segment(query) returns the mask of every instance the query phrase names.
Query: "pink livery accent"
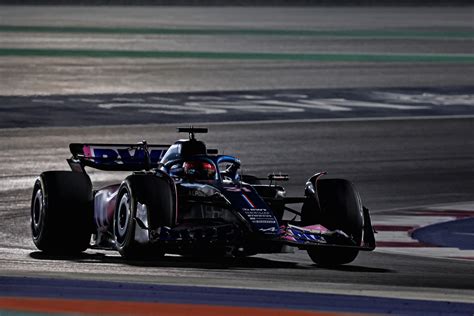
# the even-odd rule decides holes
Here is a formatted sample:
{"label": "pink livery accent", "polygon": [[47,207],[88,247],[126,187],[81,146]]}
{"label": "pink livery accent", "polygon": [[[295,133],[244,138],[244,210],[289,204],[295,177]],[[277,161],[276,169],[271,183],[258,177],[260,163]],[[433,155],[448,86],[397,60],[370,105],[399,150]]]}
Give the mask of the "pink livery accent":
{"label": "pink livery accent", "polygon": [[284,235],[280,237],[282,238],[281,239],[285,240],[292,241],[296,242],[297,241],[295,237],[291,235]]}
{"label": "pink livery accent", "polygon": [[323,226],[318,224],[319,225],[313,225],[301,227],[302,229],[307,230],[311,232],[320,234],[325,233],[329,231],[329,229],[328,229]]}
{"label": "pink livery accent", "polygon": [[83,152],[85,157],[93,157],[90,146],[86,146],[86,144],[83,148]]}

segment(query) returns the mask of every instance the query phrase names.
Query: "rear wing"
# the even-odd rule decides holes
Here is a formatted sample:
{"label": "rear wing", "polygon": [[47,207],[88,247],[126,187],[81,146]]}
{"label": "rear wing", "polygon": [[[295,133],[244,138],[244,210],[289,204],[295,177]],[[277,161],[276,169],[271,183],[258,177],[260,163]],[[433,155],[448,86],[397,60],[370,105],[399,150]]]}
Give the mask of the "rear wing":
{"label": "rear wing", "polygon": [[72,154],[72,158],[67,160],[73,171],[79,171],[83,172],[85,166],[101,170],[112,171],[137,171],[145,169],[154,168],[158,167],[160,160],[166,152],[170,145],[161,145],[141,143],[137,144],[97,144],[71,143],[69,147]]}

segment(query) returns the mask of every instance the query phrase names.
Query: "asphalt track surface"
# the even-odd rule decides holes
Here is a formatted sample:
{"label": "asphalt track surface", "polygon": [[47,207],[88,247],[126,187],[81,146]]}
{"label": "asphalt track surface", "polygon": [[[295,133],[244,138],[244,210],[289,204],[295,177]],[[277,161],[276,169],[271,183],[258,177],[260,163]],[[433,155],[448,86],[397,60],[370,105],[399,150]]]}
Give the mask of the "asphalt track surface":
{"label": "asphalt track surface", "polygon": [[[307,176],[320,169],[328,171],[331,176],[348,178],[357,184],[365,203],[376,217],[388,209],[474,200],[474,150],[472,98],[473,89],[472,26],[469,10],[456,8],[428,8],[414,12],[409,8],[373,9],[273,9],[239,10],[184,8],[153,10],[141,8],[86,9],[2,7],[0,33],[0,107],[3,111],[0,134],[1,210],[0,251],[2,296],[19,288],[24,277],[54,298],[58,285],[49,279],[66,279],[66,287],[86,292],[94,280],[141,283],[153,286],[163,284],[179,286],[175,291],[193,291],[183,285],[226,288],[243,288],[340,295],[359,295],[420,300],[402,310],[405,300],[392,305],[385,301],[368,310],[372,298],[362,307],[346,301],[358,300],[352,296],[309,297],[308,300],[345,302],[345,309],[319,305],[306,308],[334,311],[442,313],[471,313],[474,294],[474,270],[472,262],[378,253],[362,253],[353,264],[333,269],[314,266],[304,252],[298,251],[294,254],[262,255],[240,260],[213,261],[171,257],[159,262],[126,262],[113,252],[90,250],[81,257],[49,257],[36,251],[30,239],[28,215],[31,186],[35,176],[44,170],[67,169],[68,143],[73,142],[135,142],[142,139],[157,143],[168,143],[176,139],[175,127],[179,123],[207,122],[211,133],[202,137],[212,146],[241,158],[245,172],[263,175],[269,172],[290,173],[289,194],[300,195]],[[191,91],[209,96],[230,98],[228,91],[263,95],[273,103],[296,93],[332,100],[336,94],[366,95],[358,101],[373,102],[366,93],[393,91],[419,95],[433,94],[456,101],[439,108],[439,99],[403,105],[431,107],[415,114],[399,114],[404,110],[352,109],[354,115],[346,118],[342,112],[328,118],[321,109],[306,110],[294,117],[281,114],[256,112],[246,113],[254,122],[234,122],[243,119],[230,110],[217,119],[203,114],[184,118],[170,113],[169,124],[141,124],[141,120],[112,122],[105,116],[91,124],[86,114],[97,110],[97,102],[83,101],[103,98],[136,105],[120,108],[122,118],[135,116],[138,103],[142,104],[157,93],[176,93],[174,105]],[[109,51],[126,50],[155,53],[152,57],[115,55]],[[93,172],[93,178],[102,183],[119,180],[121,176]],[[84,107],[85,118],[66,108],[71,98],[82,99],[74,105]],[[28,107],[34,111],[43,108],[53,120],[45,122],[35,114],[28,115]],[[179,55],[178,51],[201,52],[205,49],[207,57]],[[127,34],[114,33],[109,30],[118,27],[133,29]],[[91,58],[80,49],[98,52],[103,56]],[[262,292],[247,292],[264,301],[268,296]],[[174,28],[189,29],[177,34],[163,34]],[[320,60],[303,60],[307,50]],[[171,45],[172,56],[157,55]],[[331,32],[306,34],[300,32],[307,29]],[[241,32],[231,37],[224,33],[236,28]],[[276,53],[285,58],[272,60],[267,53]],[[231,300],[243,293],[230,293],[223,298]],[[8,29],[12,26],[33,26],[34,32],[24,28]],[[300,98],[297,106],[280,106],[286,109],[307,104]],[[64,26],[82,27],[77,34]],[[154,28],[153,34],[143,34],[143,28]],[[259,35],[241,29],[259,29]],[[389,61],[394,54],[405,60]],[[470,303],[464,307],[445,302]],[[421,300],[443,302],[435,306]],[[371,61],[356,60],[368,54]],[[117,299],[128,292],[120,292],[113,297]],[[398,33],[387,35],[386,28]],[[65,124],[62,119],[76,116]],[[288,35],[280,30],[295,31]],[[278,30],[272,36],[267,30]],[[215,34],[216,28],[225,34]]]}
{"label": "asphalt track surface", "polygon": [[[128,126],[126,136],[120,127],[6,129],[2,131],[2,143],[10,149],[4,153],[2,173],[11,175],[4,178],[4,183],[12,189],[2,192],[2,275],[10,275],[56,277],[136,282],[141,283],[235,287],[352,294],[362,294],[408,298],[443,299],[450,301],[472,302],[473,286],[473,262],[415,257],[378,253],[362,253],[354,263],[345,267],[330,269],[314,266],[305,253],[273,255],[262,255],[243,260],[219,262],[172,257],[160,262],[125,262],[116,253],[90,250],[80,258],[57,258],[45,256],[36,251],[31,241],[28,227],[29,189],[35,174],[47,169],[66,169],[67,145],[69,141],[102,140],[109,142],[134,141],[141,136],[161,143],[177,137],[173,125],[165,126]],[[350,178],[357,184],[366,204],[373,211],[375,219],[378,212],[387,208],[472,199],[472,139],[463,138],[472,128],[472,119],[434,120],[412,122],[404,120],[387,122],[303,123],[271,123],[210,125],[211,133],[203,137],[210,145],[218,147],[225,153],[237,155],[241,158],[248,173],[264,174],[268,171],[288,172],[293,177],[288,190],[294,194],[301,194],[306,177],[323,166],[332,176]],[[36,162],[32,164],[25,163],[20,157],[34,157]],[[95,174],[95,179],[110,181],[114,179]],[[282,141],[292,146],[279,146]],[[428,138],[434,129],[439,132]],[[451,154],[454,149],[458,151],[456,157]],[[384,133],[387,128],[393,132]],[[315,135],[309,138],[304,135]]]}

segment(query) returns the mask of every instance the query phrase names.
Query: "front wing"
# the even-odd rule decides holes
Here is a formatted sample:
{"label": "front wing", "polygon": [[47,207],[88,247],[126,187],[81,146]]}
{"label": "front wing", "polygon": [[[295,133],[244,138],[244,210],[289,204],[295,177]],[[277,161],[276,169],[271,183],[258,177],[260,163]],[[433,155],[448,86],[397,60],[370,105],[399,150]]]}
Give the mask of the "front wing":
{"label": "front wing", "polygon": [[[216,223],[189,223],[175,228],[162,227],[157,230],[150,232],[151,241],[155,243],[160,243],[172,248],[180,249],[189,248],[211,248],[215,246],[228,246],[245,247],[244,241],[249,241],[255,245],[260,242],[268,247],[268,243],[286,245],[296,247],[300,249],[308,249],[316,247],[333,247],[354,248],[362,250],[373,250],[376,244],[368,242],[364,235],[364,241],[362,245],[358,245],[352,238],[342,231],[338,230],[331,231],[321,225],[317,225],[302,227],[291,224],[286,224],[280,227],[280,231],[273,236],[258,234],[249,234],[234,224]],[[263,248],[261,252],[265,252]]]}
{"label": "front wing", "polygon": [[301,227],[290,224],[283,226],[281,228],[282,233],[278,239],[285,244],[303,249],[307,249],[315,247],[331,247],[354,248],[362,250],[371,250],[375,249],[375,242],[373,243],[367,242],[367,238],[364,238],[363,244],[359,245],[349,236],[341,230],[329,230],[321,225],[317,225]]}

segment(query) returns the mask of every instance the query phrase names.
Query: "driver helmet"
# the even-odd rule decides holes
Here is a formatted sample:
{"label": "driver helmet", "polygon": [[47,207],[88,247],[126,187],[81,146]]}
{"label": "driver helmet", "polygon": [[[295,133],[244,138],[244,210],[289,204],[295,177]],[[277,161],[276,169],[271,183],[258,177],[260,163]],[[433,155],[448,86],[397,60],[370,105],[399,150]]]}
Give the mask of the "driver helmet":
{"label": "driver helmet", "polygon": [[187,161],[183,163],[183,168],[185,175],[195,180],[214,180],[216,175],[216,168],[214,164],[210,162],[204,161]]}

